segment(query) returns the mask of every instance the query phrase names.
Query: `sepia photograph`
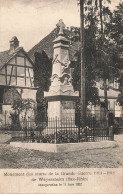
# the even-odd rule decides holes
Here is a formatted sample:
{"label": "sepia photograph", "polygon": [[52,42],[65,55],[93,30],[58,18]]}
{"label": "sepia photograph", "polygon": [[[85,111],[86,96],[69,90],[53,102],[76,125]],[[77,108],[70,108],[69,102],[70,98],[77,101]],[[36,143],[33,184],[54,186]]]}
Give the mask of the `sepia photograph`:
{"label": "sepia photograph", "polygon": [[[104,193],[121,194],[123,191],[123,175],[122,171],[123,165],[123,34],[123,4],[122,0],[0,0],[0,180],[0,193],[59,193],[61,187],[61,193],[92,193]],[[21,191],[22,184],[20,180],[26,181],[30,176],[30,190]],[[37,181],[38,188],[46,188],[42,191],[37,189],[35,192],[31,189]],[[99,188],[100,180],[103,184],[104,190],[99,192]],[[89,190],[85,191],[85,185],[90,179]],[[109,190],[105,187],[106,181],[112,177],[109,183]],[[21,185],[16,188],[12,185],[12,180]],[[9,190],[6,191],[6,181],[10,181]],[[90,183],[94,184],[91,191]],[[52,188],[58,188],[57,192]]]}

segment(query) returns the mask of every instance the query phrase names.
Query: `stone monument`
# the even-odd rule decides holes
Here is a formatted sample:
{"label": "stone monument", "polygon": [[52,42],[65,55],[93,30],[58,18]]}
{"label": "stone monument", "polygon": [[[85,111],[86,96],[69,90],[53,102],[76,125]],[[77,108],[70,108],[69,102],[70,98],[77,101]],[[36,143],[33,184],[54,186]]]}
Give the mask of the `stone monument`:
{"label": "stone monument", "polygon": [[[64,120],[64,118],[71,119],[75,121],[75,101],[78,96],[79,96],[79,92],[77,91],[75,92],[74,90],[71,82],[72,80],[70,68],[69,51],[69,40],[65,38],[63,30],[64,30],[65,26],[62,20],[59,20],[59,23],[57,24],[57,28],[58,26],[60,30],[59,29],[58,37],[53,41],[54,45],[53,47],[54,49],[53,63],[52,70],[51,85],[49,89],[49,92],[45,92],[44,95],[45,97],[48,101],[48,118],[59,118],[60,120]],[[73,126],[74,124],[74,122],[73,121]]]}

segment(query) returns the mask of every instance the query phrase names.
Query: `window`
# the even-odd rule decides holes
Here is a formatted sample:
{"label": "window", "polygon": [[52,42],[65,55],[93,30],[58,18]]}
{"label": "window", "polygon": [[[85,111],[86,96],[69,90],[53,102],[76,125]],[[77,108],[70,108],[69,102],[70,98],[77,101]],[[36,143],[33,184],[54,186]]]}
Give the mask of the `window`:
{"label": "window", "polygon": [[120,88],[119,87],[118,78],[114,78],[113,88],[114,87],[116,89]]}

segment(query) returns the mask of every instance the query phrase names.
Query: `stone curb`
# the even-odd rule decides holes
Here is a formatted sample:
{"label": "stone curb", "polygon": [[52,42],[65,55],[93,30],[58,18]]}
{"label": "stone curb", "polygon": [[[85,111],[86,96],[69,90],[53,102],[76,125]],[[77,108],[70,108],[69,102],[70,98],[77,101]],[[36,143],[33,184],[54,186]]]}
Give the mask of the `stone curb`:
{"label": "stone curb", "polygon": [[0,144],[6,143],[7,141],[11,140],[12,136],[7,134],[0,134]]}
{"label": "stone curb", "polygon": [[115,141],[102,141],[98,142],[90,142],[74,143],[58,144],[41,143],[31,143],[15,142],[10,142],[10,145],[14,147],[18,147],[26,149],[37,150],[45,152],[52,152],[56,153],[67,152],[77,151],[84,150],[101,149],[114,147],[118,146],[117,142]]}

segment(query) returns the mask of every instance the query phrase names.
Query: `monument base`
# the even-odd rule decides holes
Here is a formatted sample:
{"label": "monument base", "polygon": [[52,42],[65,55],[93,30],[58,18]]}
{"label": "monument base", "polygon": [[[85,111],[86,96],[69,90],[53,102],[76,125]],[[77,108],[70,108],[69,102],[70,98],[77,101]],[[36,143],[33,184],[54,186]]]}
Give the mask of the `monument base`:
{"label": "monument base", "polygon": [[[51,87],[49,92],[45,92],[45,94],[44,95],[48,102],[48,127],[46,128],[50,129],[51,128],[52,130],[49,131],[52,131],[53,129],[57,128],[58,132],[60,130],[74,130],[77,128],[75,124],[75,102],[78,97],[78,92],[74,92],[72,86],[61,86],[57,87]],[[56,126],[50,126],[52,125],[58,125]]]}
{"label": "monument base", "polygon": [[75,120],[75,102],[73,101],[62,101],[64,100],[60,101],[59,100],[55,101],[48,101],[48,118],[52,118],[56,119],[56,118],[60,120],[68,119],[71,120],[69,119]]}
{"label": "monument base", "polygon": [[61,86],[57,87],[51,87],[49,92],[45,92],[44,95],[48,102],[48,118],[56,118],[56,117],[60,119],[60,120],[65,118],[69,118],[70,119],[75,120],[75,102],[79,95],[78,92],[74,92],[72,86]]}

